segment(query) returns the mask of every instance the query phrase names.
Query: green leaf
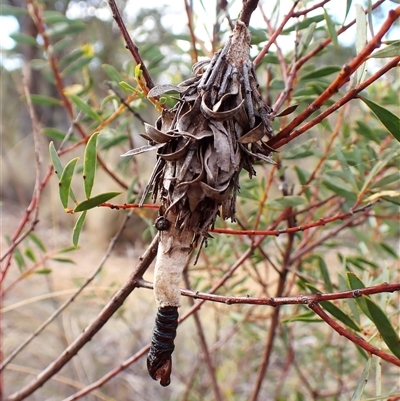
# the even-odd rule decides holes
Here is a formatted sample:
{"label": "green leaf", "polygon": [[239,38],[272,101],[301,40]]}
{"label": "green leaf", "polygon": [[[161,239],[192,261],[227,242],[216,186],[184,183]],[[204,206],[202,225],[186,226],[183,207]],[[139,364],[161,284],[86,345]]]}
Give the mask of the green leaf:
{"label": "green leaf", "polygon": [[341,67],[335,66],[328,66],[313,71],[304,75],[300,78],[301,81],[323,77],[337,72],[341,70]]}
{"label": "green leaf", "polygon": [[[294,166],[300,185],[304,187],[310,175],[309,172],[297,166]],[[304,188],[304,193],[307,199],[310,200],[312,195],[308,185]]]}
{"label": "green leaf", "polygon": [[76,95],[71,94],[67,96],[73,101],[73,102],[77,107],[78,109],[82,111],[86,114],[93,119],[98,121],[101,122],[101,118],[99,114],[92,108],[79,97]]}
{"label": "green leaf", "polygon": [[16,33],[10,34],[9,37],[19,44],[35,46],[38,44],[35,38],[29,35],[17,32]]}
{"label": "green leaf", "polygon": [[[357,4],[355,5],[356,9],[356,53],[359,54],[363,50],[366,45],[367,41],[367,31],[366,18],[364,10],[361,5]],[[365,62],[358,68],[357,73],[358,81],[360,81],[364,72],[365,66]]]}
{"label": "green leaf", "polygon": [[73,62],[67,67],[62,71],[62,76],[65,77],[69,76],[78,71],[80,71],[85,67],[92,61],[93,57],[94,56],[84,56]]}
{"label": "green leaf", "polygon": [[326,23],[328,32],[334,46],[336,49],[338,46],[338,39],[335,25],[333,21],[330,16],[324,8],[324,16]]}
{"label": "green leaf", "polygon": [[36,269],[35,274],[39,274],[46,275],[51,273],[52,271],[52,269],[46,268],[44,269],[37,270]]}
{"label": "green leaf", "polygon": [[328,292],[332,293],[333,291],[333,287],[332,283],[330,279],[329,271],[324,259],[323,258],[319,256],[318,259],[319,268],[321,273],[321,275],[323,278]]}
{"label": "green leaf", "polygon": [[91,192],[93,187],[96,169],[97,153],[97,138],[99,134],[98,132],[92,135],[89,140],[86,146],[84,156],[83,176],[84,182],[85,193],[87,198],[90,198]]}
{"label": "green leaf", "polygon": [[[51,97],[41,95],[31,94],[30,96],[32,103],[36,104],[47,105],[62,105],[62,102],[58,99]],[[27,99],[25,98],[27,97],[23,96],[24,99]]]}
{"label": "green leaf", "polygon": [[84,211],[78,218],[73,230],[72,240],[73,244],[73,245],[76,249],[78,246],[80,234],[82,230],[84,223],[86,217],[87,211]]}
{"label": "green leaf", "polygon": [[[62,141],[65,137],[67,134],[67,133],[56,128],[46,127],[42,129],[42,133],[48,137],[57,140]],[[72,136],[70,136],[68,140],[70,142],[77,142],[76,138]]]}
{"label": "green leaf", "polygon": [[290,316],[281,320],[282,323],[298,321],[307,322],[323,322],[323,319],[315,317],[315,313],[311,311],[310,311],[308,312],[307,312],[292,316]]}
{"label": "green leaf", "polygon": [[123,79],[121,75],[116,69],[116,68],[111,65],[107,64],[104,64],[101,66],[105,72],[111,80],[117,83],[119,83],[124,80]]}
{"label": "green leaf", "polygon": [[400,56],[400,41],[395,41],[395,42],[389,45],[384,48],[373,53],[370,57],[373,58],[380,58],[395,57]]}
{"label": "green leaf", "polygon": [[30,239],[36,244],[38,248],[44,252],[46,252],[46,250],[45,246],[41,240],[38,237],[35,233],[32,232],[28,235],[29,239]]}
{"label": "green leaf", "polygon": [[344,173],[347,182],[350,183],[354,191],[358,192],[358,187],[356,181],[348,163],[339,145],[335,145],[335,151],[339,161],[340,161],[343,173]]}
{"label": "green leaf", "polygon": [[[366,288],[365,287],[365,286],[361,280],[353,273],[351,272],[347,272],[347,280],[351,289],[353,290]],[[372,317],[370,313],[364,297],[356,297],[355,300],[358,306],[365,315],[372,321]]]}
{"label": "green leaf", "polygon": [[323,181],[323,185],[330,190],[338,195],[351,202],[355,202],[357,199],[357,195],[346,188],[345,184],[343,183],[338,182],[340,181],[334,179],[334,177],[332,177],[328,180],[330,181],[326,180]]}
{"label": "green leaf", "polygon": [[10,16],[19,17],[28,15],[28,10],[25,8],[17,7],[5,4],[4,5],[3,1],[0,7],[0,15],[3,16]]}
{"label": "green leaf", "polygon": [[61,22],[58,22],[51,26],[51,28],[47,29],[46,32],[49,37],[54,36],[59,36],[68,34],[77,33],[81,32],[87,29],[87,24],[82,21],[78,20],[72,20],[66,19]]}
{"label": "green leaf", "polygon": [[293,207],[297,206],[302,205],[305,203],[305,199],[303,197],[299,196],[285,196],[285,197],[278,199],[274,199],[273,201],[269,202],[268,201],[268,206],[275,207],[279,206],[288,207]]}
{"label": "green leaf", "polygon": [[388,130],[393,136],[396,140],[400,142],[400,118],[388,110],[384,108],[378,104],[364,97],[360,96],[359,97],[371,110],[381,122]]}
{"label": "green leaf", "polygon": [[358,325],[346,314],[339,308],[331,302],[327,301],[325,301],[320,303],[322,307],[323,307],[330,313],[340,321],[350,328],[356,331],[360,332],[360,329]]}
{"label": "green leaf", "polygon": [[371,364],[372,358],[370,357],[367,362],[360,377],[354,393],[353,394],[350,401],[360,401],[364,391],[365,386],[367,383],[371,366]]}
{"label": "green leaf", "polygon": [[308,48],[314,36],[314,32],[316,27],[316,22],[312,22],[305,31],[302,37],[299,45],[298,56],[299,58],[302,57]]}
{"label": "green leaf", "polygon": [[37,260],[34,253],[31,248],[26,248],[25,250],[25,254],[28,258],[29,259],[33,262],[37,262],[35,261]]}
{"label": "green leaf", "polygon": [[304,19],[304,20],[299,23],[296,23],[282,31],[281,34],[285,35],[290,33],[291,32],[297,30],[295,29],[301,30],[309,27],[312,23],[316,23],[320,22],[325,19],[323,14],[319,15]]}
{"label": "green leaf", "polygon": [[62,173],[59,183],[59,192],[61,201],[65,209],[69,208],[68,207],[68,201],[70,194],[71,190],[70,192],[71,183],[75,168],[77,162],[79,158],[74,158],[66,165]]}
{"label": "green leaf", "polygon": [[96,196],[80,203],[78,204],[74,210],[74,212],[79,212],[94,208],[107,201],[119,195],[121,193],[119,192],[108,192]]}
{"label": "green leaf", "polygon": [[347,0],[346,7],[346,11],[344,20],[343,24],[347,18],[352,2],[352,0]]}
{"label": "green leaf", "polygon": [[63,168],[60,160],[56,150],[53,142],[50,142],[49,147],[49,151],[50,155],[54,168],[55,172],[57,175],[60,180],[63,170]]}
{"label": "green leaf", "polygon": [[75,264],[75,260],[74,262],[73,260],[69,258],[65,258],[55,257],[50,260],[56,261],[62,263],[64,263]]}
{"label": "green leaf", "polygon": [[19,248],[15,248],[13,254],[13,256],[17,264],[19,270],[21,271],[25,270],[26,266],[26,264],[23,256]]}
{"label": "green leaf", "polygon": [[[324,302],[320,302],[320,305],[340,321],[350,328],[356,331],[360,332],[360,329],[358,325],[346,314],[339,308],[331,302],[329,301],[322,301]],[[312,293],[316,294],[320,293],[320,291],[310,283],[305,283],[306,286],[310,289]]]}
{"label": "green leaf", "polygon": [[398,358],[400,358],[400,339],[388,318],[386,313],[371,299],[369,297],[365,297],[366,302],[373,321],[377,328],[383,340],[394,355]]}

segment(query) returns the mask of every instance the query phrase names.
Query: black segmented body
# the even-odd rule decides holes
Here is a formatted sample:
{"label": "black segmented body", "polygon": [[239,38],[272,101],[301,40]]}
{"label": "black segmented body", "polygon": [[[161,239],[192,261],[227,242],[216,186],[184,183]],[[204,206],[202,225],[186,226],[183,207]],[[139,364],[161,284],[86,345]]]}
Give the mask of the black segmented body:
{"label": "black segmented body", "polygon": [[175,348],[174,341],[178,324],[178,308],[170,306],[159,308],[158,310],[153,331],[153,336],[151,342],[151,347],[147,359],[147,367],[151,377],[155,380],[160,380],[160,384],[167,387],[170,383],[170,377],[172,365],[171,362],[171,356]]}

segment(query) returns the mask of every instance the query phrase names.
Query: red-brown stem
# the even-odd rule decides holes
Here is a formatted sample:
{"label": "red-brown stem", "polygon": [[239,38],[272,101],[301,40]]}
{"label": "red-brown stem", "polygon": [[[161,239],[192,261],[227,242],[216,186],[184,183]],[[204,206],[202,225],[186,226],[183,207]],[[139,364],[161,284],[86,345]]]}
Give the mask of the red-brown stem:
{"label": "red-brown stem", "polygon": [[330,1],[332,0],[324,0],[314,5],[309,8],[293,13],[293,17],[296,18],[301,16],[306,15],[310,12],[321,7],[322,7]]}
{"label": "red-brown stem", "polygon": [[[296,305],[327,301],[346,299],[353,299],[362,296],[384,293],[390,293],[400,291],[400,283],[383,283],[377,285],[366,287],[361,289],[344,291],[333,293],[323,293],[308,295],[284,296],[271,298],[242,296],[226,296],[183,289],[181,291],[182,295],[196,299],[200,299],[204,301],[209,301],[233,305],[239,304],[276,306],[289,305]],[[151,289],[152,287],[152,283],[141,280],[139,286]]]}
{"label": "red-brown stem", "polygon": [[275,148],[279,147],[291,140],[300,134],[294,135],[292,131],[302,122],[321,107],[328,99],[338,92],[341,87],[348,81],[350,77],[357,69],[369,56],[375,48],[379,47],[382,38],[400,15],[400,7],[398,7],[394,10],[390,10],[387,18],[379,31],[364,48],[359,54],[346,65],[345,65],[331,85],[300,114],[295,118],[282,130],[274,137],[268,141],[268,145]]}
{"label": "red-brown stem", "polygon": [[[28,0],[28,3],[31,7],[31,16],[35,24],[37,29],[43,40],[43,46],[46,52],[51,70],[55,80],[55,84],[64,106],[71,121],[74,121],[74,114],[72,104],[65,94],[63,81],[59,71],[57,61],[54,56],[51,44],[45,28],[41,13],[41,10],[34,0]],[[97,154],[97,158],[104,171],[123,188],[127,190],[128,185],[125,183],[108,168],[102,158]],[[82,137],[88,139],[89,135],[87,134],[79,123],[75,123],[74,125]]]}
{"label": "red-brown stem", "polygon": [[[285,137],[283,137],[272,145],[268,141],[268,144],[276,149],[291,141],[322,121],[328,116],[348,102],[353,99],[357,97],[359,93],[374,82],[380,77],[393,68],[397,66],[400,61],[400,57],[397,57],[392,60],[366,80],[352,89],[344,96],[316,117],[310,121],[305,124],[300,128],[291,132],[290,134]],[[275,137],[271,139],[275,139]]]}
{"label": "red-brown stem", "polygon": [[293,5],[289,12],[284,18],[282,22],[276,30],[272,35],[265,46],[262,49],[254,61],[254,64],[257,66],[262,60],[262,59],[268,51],[270,47],[282,31],[288,20],[293,16],[295,9],[300,0],[296,0],[293,4]]}
{"label": "red-brown stem", "polygon": [[237,230],[221,229],[215,228],[210,230],[210,232],[213,232],[234,235],[248,235],[252,236],[263,235],[271,235],[278,236],[282,234],[289,234],[301,231],[320,226],[324,226],[328,223],[339,220],[343,220],[347,219],[351,217],[356,213],[364,212],[367,209],[372,206],[372,202],[363,207],[353,211],[344,213],[341,213],[331,217],[322,218],[317,221],[305,224],[301,226],[290,227],[282,230]]}
{"label": "red-brown stem", "polygon": [[114,20],[115,20],[126,43],[126,46],[132,55],[136,63],[139,64],[143,73],[143,76],[146,82],[148,89],[155,87],[153,81],[139,53],[139,49],[133,41],[128,32],[122,18],[118,8],[114,0],[109,0],[108,2],[113,15]]}
{"label": "red-brown stem", "polygon": [[189,5],[187,0],[182,0],[184,1],[185,9],[187,15],[188,25],[190,35],[192,46],[191,52],[192,54],[192,64],[195,64],[198,60],[198,54],[196,46],[197,41],[196,38],[194,31],[193,24],[193,18],[192,11]]}
{"label": "red-brown stem", "polygon": [[386,361],[400,367],[400,359],[381,350],[373,346],[357,335],[349,331],[340,325],[327,314],[321,307],[318,303],[310,303],[308,306],[318,315],[330,326],[338,333],[351,341],[371,354],[373,354]]}

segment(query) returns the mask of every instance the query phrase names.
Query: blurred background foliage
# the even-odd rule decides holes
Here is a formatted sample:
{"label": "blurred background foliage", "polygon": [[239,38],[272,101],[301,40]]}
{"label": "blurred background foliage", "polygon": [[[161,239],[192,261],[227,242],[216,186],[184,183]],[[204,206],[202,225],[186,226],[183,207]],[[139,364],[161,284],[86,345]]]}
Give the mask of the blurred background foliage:
{"label": "blurred background foliage", "polygon": [[[289,207],[296,225],[303,225],[380,200],[346,227],[341,220],[293,235],[288,258],[284,257],[288,244],[287,236],[267,236],[217,292],[222,295],[276,296],[279,283],[283,283],[279,295],[343,291],[352,288],[352,273],[368,286],[399,281],[399,151],[399,144],[361,100],[353,101],[278,151],[279,169],[259,164],[255,179],[242,175],[237,224],[218,221],[218,228],[252,229],[287,228],[287,220],[280,217]],[[135,81],[135,65],[114,22],[106,1],[38,1],[65,96],[71,101],[72,114],[67,112],[43,41],[24,1],[8,0],[1,4],[2,22],[16,21],[17,30],[10,32],[11,44],[1,49],[1,178],[0,189],[3,230],[2,246],[5,250],[31,199],[35,183],[35,157],[32,125],[24,95],[22,74],[26,81],[40,126],[41,178],[50,164],[47,149],[52,140],[57,149],[64,140],[67,149],[82,139],[73,121],[80,124],[87,135],[96,131],[136,89],[137,95],[117,118],[101,127],[97,148],[112,176],[98,165],[94,192],[122,191],[116,203],[138,201],[156,159],[152,153],[122,160],[119,155],[146,142],[139,136],[145,122],[153,123],[159,112],[145,97]],[[71,232],[76,217],[64,213],[58,198],[58,183],[54,175],[44,189],[39,206],[39,224],[14,250],[9,273],[3,284],[3,350],[5,358],[63,303],[91,274],[127,212],[101,208],[89,210],[78,250],[71,248]],[[368,355],[350,342],[337,334],[304,305],[287,305],[281,308],[268,369],[259,391],[259,400],[377,400],[400,394],[399,368],[373,356],[371,365]],[[8,365],[3,374],[7,394],[17,390],[55,358],[90,323],[128,275],[144,247],[155,234],[153,209],[137,210],[117,243],[117,252],[111,256],[88,289]],[[274,308],[251,305],[230,306],[209,302],[199,312],[223,400],[251,399],[268,340]],[[97,336],[50,382],[30,396],[29,400],[62,399],[104,375],[149,343],[155,307],[150,290],[137,290]],[[191,76],[193,54],[184,5],[161,3],[153,8],[133,1],[118,2],[124,20],[155,83],[177,83]],[[164,390],[149,378],[141,359],[86,399],[127,400],[191,400],[216,399],[194,323],[190,318],[179,328],[174,357],[174,377],[171,386]],[[355,31],[349,29],[351,39],[329,44],[304,64],[295,79],[288,105],[299,104],[294,114],[273,120],[276,133],[327,88],[343,66],[356,56]],[[285,65],[289,65],[332,36],[328,23],[339,29],[343,23],[346,6],[355,7],[349,2],[327,2],[325,14],[322,8],[288,23],[279,40]],[[251,237],[214,234],[196,266],[189,267],[191,288],[206,292],[255,244]],[[210,57],[231,32],[221,2],[201,0],[189,2],[194,20],[198,56]],[[390,347],[379,334],[380,321],[372,318],[353,300],[338,300],[328,310],[340,324],[390,354]],[[284,89],[287,79],[277,47],[272,47],[257,68],[261,90],[272,105]],[[361,93],[394,114],[399,114],[399,75],[394,68]],[[372,296],[398,334],[400,322],[399,293]],[[60,156],[64,165],[75,156],[81,156],[71,185],[79,201],[85,199],[81,183],[83,143]],[[256,56],[269,38],[261,17],[252,22],[252,56]],[[368,27],[376,33],[394,2],[384,1],[371,14]],[[287,10],[279,1],[263,5],[273,29],[278,26]],[[369,59],[363,81],[387,62],[388,58]],[[353,80],[325,104],[330,106],[355,85]],[[241,2],[228,2],[231,17],[235,19]],[[298,10],[313,6],[317,1],[301,1]],[[387,36],[388,41],[398,36],[398,25]],[[162,100],[170,107],[176,101],[172,95]],[[190,302],[184,298],[182,310],[188,309]]]}

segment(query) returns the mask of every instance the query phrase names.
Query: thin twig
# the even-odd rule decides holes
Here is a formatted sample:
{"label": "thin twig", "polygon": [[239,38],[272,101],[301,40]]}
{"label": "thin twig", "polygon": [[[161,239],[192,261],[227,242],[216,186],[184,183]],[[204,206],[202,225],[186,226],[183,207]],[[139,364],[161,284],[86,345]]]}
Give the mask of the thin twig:
{"label": "thin twig", "polygon": [[[267,144],[277,149],[291,141],[322,121],[329,115],[337,110],[351,100],[357,98],[358,94],[367,87],[369,86],[379,78],[391,69],[396,67],[400,61],[400,56],[393,59],[369,78],[349,91],[344,96],[313,119],[302,126],[298,129],[292,131],[289,135],[281,137],[279,140],[273,141],[279,134],[271,139]],[[284,130],[286,131],[286,126]]]}
{"label": "thin twig", "polygon": [[0,372],[36,337],[58,316],[72,303],[93,280],[98,274],[101,270],[108,259],[118,239],[122,233],[125,228],[128,221],[132,215],[133,211],[132,211],[126,215],[119,229],[112,239],[102,259],[98,265],[82,286],[67,300],[47,319],[43,322],[41,326],[16,348],[5,360],[0,367]]}
{"label": "thin twig", "polygon": [[351,341],[368,352],[388,362],[400,367],[400,359],[381,350],[373,346],[363,339],[357,335],[349,331],[343,327],[330,317],[322,308],[318,303],[310,303],[308,306],[318,315],[330,326],[338,333]]}
{"label": "thin twig", "polygon": [[55,360],[34,379],[23,388],[7,398],[7,401],[18,401],[22,400],[31,394],[45,383],[64,366],[68,361],[72,359],[75,354],[96,334],[119,308],[132,291],[137,287],[137,280],[140,279],[155,257],[157,252],[158,242],[158,234],[152,242],[144,254],[140,257],[135,269],[127,281],[103,309],[98,316],[63,352],[59,357]]}
{"label": "thin twig", "polygon": [[130,36],[124,23],[118,8],[114,0],[109,0],[108,2],[113,14],[113,17],[117,24],[126,43],[127,48],[132,55],[136,63],[139,64],[141,69],[143,73],[143,76],[146,82],[148,89],[153,89],[154,85],[153,81],[139,53],[139,49],[138,48]]}
{"label": "thin twig", "polygon": [[197,41],[196,38],[194,31],[193,24],[193,15],[191,7],[189,5],[187,0],[183,0],[185,5],[186,14],[187,14],[188,25],[191,41],[192,47],[191,51],[192,55],[192,64],[195,64],[198,60],[198,54],[196,46]]}
{"label": "thin twig", "polygon": [[288,13],[284,18],[282,22],[269,39],[267,43],[262,49],[254,61],[254,64],[257,65],[259,64],[265,55],[268,51],[271,45],[275,42],[277,38],[284,28],[284,27],[289,19],[293,17],[294,11],[296,7],[300,0],[296,0]]}
{"label": "thin twig", "polygon": [[276,148],[284,143],[290,141],[300,134],[292,135],[291,132],[302,122],[321,107],[325,102],[338,92],[341,87],[348,81],[350,77],[358,68],[380,44],[380,41],[400,15],[400,7],[398,7],[394,10],[390,10],[387,18],[382,25],[378,33],[370,41],[359,54],[343,67],[341,71],[336,78],[321,95],[316,98],[305,110],[296,117],[283,129],[275,136],[267,142],[269,146]]}
{"label": "thin twig", "polygon": [[[223,400],[216,376],[216,373],[204,333],[204,332],[198,313],[194,311],[193,318],[195,322],[197,333],[199,338],[202,351],[206,367],[209,375],[213,390],[214,394],[215,400],[219,401]],[[185,269],[183,276],[186,287],[190,289],[190,283],[189,281],[187,269]],[[194,303],[193,299],[188,299],[192,307]]]}

